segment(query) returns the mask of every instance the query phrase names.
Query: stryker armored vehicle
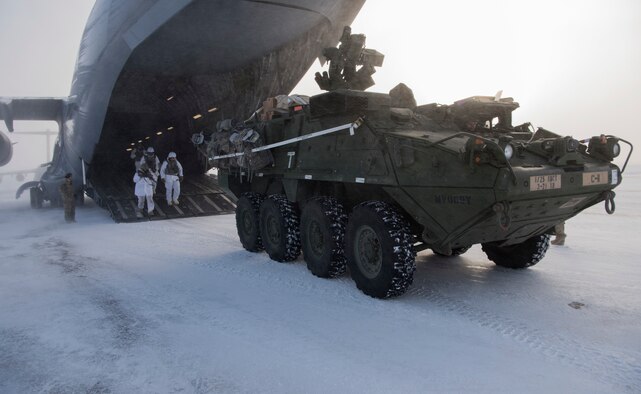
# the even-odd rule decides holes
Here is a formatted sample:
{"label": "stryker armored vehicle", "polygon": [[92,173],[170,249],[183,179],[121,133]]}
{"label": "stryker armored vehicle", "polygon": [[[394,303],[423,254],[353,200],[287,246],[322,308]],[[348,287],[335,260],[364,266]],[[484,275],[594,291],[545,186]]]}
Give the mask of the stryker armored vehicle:
{"label": "stryker armored vehicle", "polygon": [[[301,252],[311,273],[320,277],[336,277],[348,268],[358,288],[370,296],[381,298],[402,295],[412,283],[416,252],[429,248],[439,255],[454,256],[464,253],[474,244],[480,244],[490,260],[500,266],[518,269],[533,266],[544,257],[553,227],[603,200],[608,213],[614,212],[614,190],[621,182],[627,159],[621,169],[611,161],[620,154],[623,140],[606,134],[581,141],[526,124],[513,127],[510,114],[520,105],[509,98],[497,96],[475,96],[447,105],[416,105],[410,90],[402,84],[387,94],[358,91],[370,84],[371,70],[356,76],[345,69],[351,65],[380,66],[383,56],[374,51],[354,51],[353,45],[362,50],[365,39],[346,31],[341,41],[340,53],[330,53],[343,64],[316,78],[329,92],[306,99],[299,96],[269,100],[249,120],[238,124],[221,124],[209,143],[210,160],[219,167],[220,186],[237,198],[236,219],[238,235],[244,248],[255,253],[264,249],[274,261],[295,261]],[[350,59],[349,50],[358,55]]]}

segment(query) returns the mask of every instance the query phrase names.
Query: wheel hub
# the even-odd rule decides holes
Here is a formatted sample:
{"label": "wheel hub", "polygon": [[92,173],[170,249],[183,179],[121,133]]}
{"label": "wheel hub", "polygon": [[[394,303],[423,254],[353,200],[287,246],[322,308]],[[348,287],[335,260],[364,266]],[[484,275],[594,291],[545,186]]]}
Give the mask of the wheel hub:
{"label": "wheel hub", "polygon": [[254,223],[253,218],[251,212],[245,211],[242,216],[242,221],[243,231],[247,234],[251,234],[253,231],[254,227]]}
{"label": "wheel hub", "polygon": [[309,225],[309,232],[308,230],[309,238],[309,242],[312,252],[316,255],[322,255],[324,250],[325,241],[323,233],[320,224],[316,221],[312,221]]}
{"label": "wheel hub", "polygon": [[369,226],[364,225],[357,229],[355,240],[355,251],[356,262],[363,275],[370,279],[375,278],[380,272],[382,265],[382,252],[380,242],[374,230]]}
{"label": "wheel hub", "polygon": [[278,221],[274,215],[269,215],[266,222],[266,226],[267,234],[272,244],[279,244],[281,237]]}

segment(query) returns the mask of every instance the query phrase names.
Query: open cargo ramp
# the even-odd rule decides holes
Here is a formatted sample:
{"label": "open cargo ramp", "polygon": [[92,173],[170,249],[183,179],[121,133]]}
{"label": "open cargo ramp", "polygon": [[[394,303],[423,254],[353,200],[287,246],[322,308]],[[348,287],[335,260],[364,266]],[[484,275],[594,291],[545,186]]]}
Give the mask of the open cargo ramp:
{"label": "open cargo ramp", "polygon": [[116,223],[182,218],[187,217],[228,214],[235,212],[235,202],[224,193],[222,189],[218,186],[217,177],[213,175],[203,174],[192,176],[186,176],[181,184],[181,193],[178,206],[168,206],[165,196],[165,188],[163,182],[159,182],[154,196],[155,212],[151,217],[147,215],[146,209],[141,212],[137,210],[137,199],[134,194],[134,182],[128,182],[121,177],[100,177],[100,183],[93,185],[95,197],[99,204],[108,210]]}

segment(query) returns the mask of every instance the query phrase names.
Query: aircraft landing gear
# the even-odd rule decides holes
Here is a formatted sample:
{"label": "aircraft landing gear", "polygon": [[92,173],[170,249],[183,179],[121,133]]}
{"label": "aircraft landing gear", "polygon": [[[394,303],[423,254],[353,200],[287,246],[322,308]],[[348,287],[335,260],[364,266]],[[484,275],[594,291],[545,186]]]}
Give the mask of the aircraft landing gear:
{"label": "aircraft landing gear", "polygon": [[38,209],[42,208],[43,203],[43,199],[42,192],[39,187],[33,187],[29,189],[30,191],[30,204],[33,209]]}

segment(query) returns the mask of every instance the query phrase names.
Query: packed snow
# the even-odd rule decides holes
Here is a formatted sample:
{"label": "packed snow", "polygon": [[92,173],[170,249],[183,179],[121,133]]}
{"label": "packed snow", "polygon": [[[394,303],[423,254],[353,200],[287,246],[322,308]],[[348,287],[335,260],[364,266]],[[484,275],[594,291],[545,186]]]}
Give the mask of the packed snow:
{"label": "packed snow", "polygon": [[0,213],[0,393],[54,392],[125,393],[193,392],[198,393],[416,393],[435,392],[526,393],[641,393],[641,245],[637,244],[641,225],[641,168],[631,168],[624,174],[622,186],[616,189],[616,213],[609,217],[600,203],[568,222],[566,247],[551,246],[542,262],[530,269],[517,271],[494,266],[477,245],[462,257],[442,258],[427,251],[419,253],[414,284],[404,296],[387,300],[372,299],[359,291],[347,274],[329,281],[310,275],[301,256],[293,263],[273,263],[266,254],[245,252],[238,240],[233,215],[126,224],[114,224],[107,212],[90,202],[76,211],[76,224],[65,224],[62,209],[31,210],[27,196],[11,201],[9,192],[1,195]]}

